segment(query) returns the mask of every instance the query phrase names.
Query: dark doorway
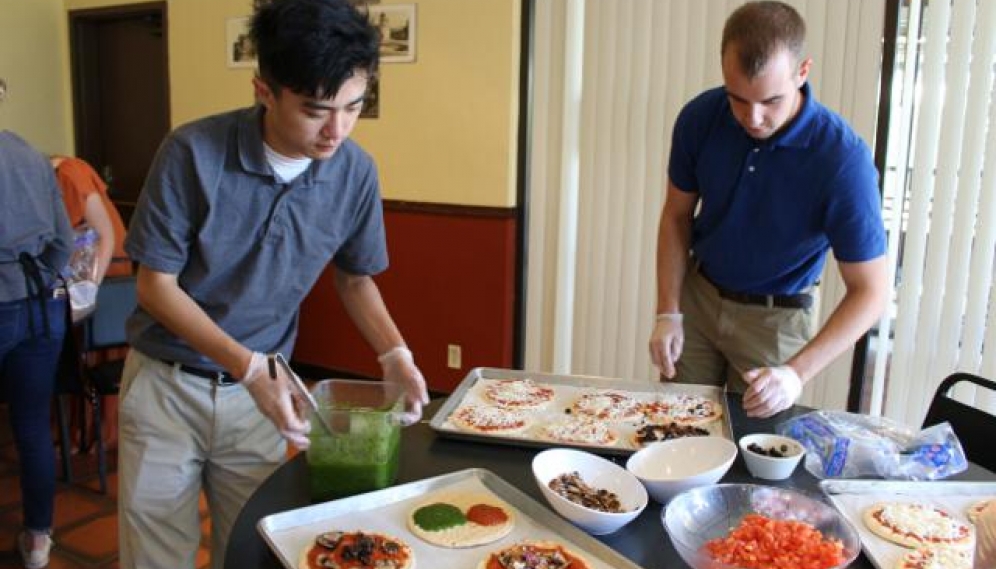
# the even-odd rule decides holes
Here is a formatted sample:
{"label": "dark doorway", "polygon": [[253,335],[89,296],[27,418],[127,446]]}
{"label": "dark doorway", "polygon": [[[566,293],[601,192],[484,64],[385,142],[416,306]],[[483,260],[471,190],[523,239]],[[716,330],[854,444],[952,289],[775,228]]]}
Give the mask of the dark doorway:
{"label": "dark doorway", "polygon": [[170,128],[166,1],[95,9],[71,10],[69,15],[76,153],[96,169],[108,183],[111,197],[127,224],[133,210],[155,152]]}

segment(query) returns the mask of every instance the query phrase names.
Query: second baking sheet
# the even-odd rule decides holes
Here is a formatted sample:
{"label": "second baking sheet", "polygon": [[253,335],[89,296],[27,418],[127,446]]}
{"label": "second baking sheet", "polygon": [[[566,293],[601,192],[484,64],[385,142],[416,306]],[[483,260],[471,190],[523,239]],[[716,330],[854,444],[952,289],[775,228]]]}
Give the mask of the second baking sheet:
{"label": "second baking sheet", "polygon": [[[429,425],[443,436],[497,443],[543,447],[564,446],[597,451],[607,454],[629,454],[640,448],[630,440],[641,422],[620,422],[613,427],[618,430],[618,441],[609,445],[571,443],[546,439],[540,435],[541,426],[565,416],[565,412],[582,392],[593,389],[618,391],[633,395],[636,399],[649,400],[662,393],[684,394],[702,396],[713,400],[720,405],[723,413],[719,419],[703,427],[711,434],[733,440],[725,391],[719,387],[704,385],[640,382],[592,376],[552,374],[495,368],[476,368],[471,370],[433,417]],[[555,393],[554,400],[541,411],[532,412],[536,424],[523,432],[493,435],[467,431],[453,424],[449,419],[454,410],[466,404],[484,404],[481,386],[490,380],[527,379],[554,387]]]}

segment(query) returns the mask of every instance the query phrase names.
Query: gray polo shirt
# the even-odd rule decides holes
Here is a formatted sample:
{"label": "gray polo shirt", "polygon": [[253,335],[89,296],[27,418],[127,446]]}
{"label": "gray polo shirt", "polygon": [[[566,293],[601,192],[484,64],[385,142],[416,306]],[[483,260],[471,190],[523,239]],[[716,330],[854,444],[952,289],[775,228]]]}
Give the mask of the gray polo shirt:
{"label": "gray polo shirt", "polygon": [[[346,140],[328,160],[314,161],[306,171],[289,183],[278,182],[266,160],[260,125],[262,108],[252,108],[217,115],[180,127],[168,136],[156,155],[129,227],[125,248],[131,258],[154,271],[178,275],[178,283],[223,330],[254,351],[291,353],[297,330],[299,305],[330,261],[338,268],[353,274],[370,275],[383,271],[388,263],[377,172],[372,159],[354,141]],[[222,369],[175,336],[139,307],[128,323],[129,343],[151,357],[216,370]]]}
{"label": "gray polo shirt", "polygon": [[65,267],[72,252],[73,234],[53,170],[47,159],[14,133],[0,130],[0,227],[0,302],[9,302],[29,297],[24,274],[17,258],[24,251],[39,260],[46,286],[51,287],[55,284],[57,272]]}

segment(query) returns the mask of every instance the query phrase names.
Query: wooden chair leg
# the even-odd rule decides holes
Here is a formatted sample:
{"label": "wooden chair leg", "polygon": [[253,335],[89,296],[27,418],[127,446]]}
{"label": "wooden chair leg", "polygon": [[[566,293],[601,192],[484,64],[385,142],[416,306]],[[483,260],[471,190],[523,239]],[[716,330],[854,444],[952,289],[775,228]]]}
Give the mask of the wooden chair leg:
{"label": "wooden chair leg", "polygon": [[68,485],[73,483],[71,459],[71,444],[69,432],[69,420],[66,414],[66,409],[62,394],[55,394],[56,415],[59,432],[59,441],[62,463],[62,478]]}
{"label": "wooden chair leg", "polygon": [[102,417],[102,395],[98,393],[94,393],[92,410],[94,417],[93,437],[96,444],[98,463],[98,472],[100,488],[100,492],[104,494],[108,493],[107,482],[107,474],[106,451],[102,434],[102,429],[101,425]]}

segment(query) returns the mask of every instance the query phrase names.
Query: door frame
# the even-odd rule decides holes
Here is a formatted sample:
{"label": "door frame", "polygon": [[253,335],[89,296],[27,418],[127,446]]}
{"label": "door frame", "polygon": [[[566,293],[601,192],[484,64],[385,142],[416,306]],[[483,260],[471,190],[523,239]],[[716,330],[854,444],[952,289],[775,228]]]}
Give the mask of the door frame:
{"label": "door frame", "polygon": [[138,16],[158,17],[161,23],[164,41],[163,58],[163,83],[165,87],[163,115],[168,126],[172,124],[170,113],[170,93],[167,1],[157,1],[107,7],[69,10],[69,23],[70,61],[74,125],[74,139],[76,155],[93,164],[104,163],[98,131],[90,120],[99,120],[99,90],[96,71],[97,61],[95,56],[98,24],[105,21]]}

